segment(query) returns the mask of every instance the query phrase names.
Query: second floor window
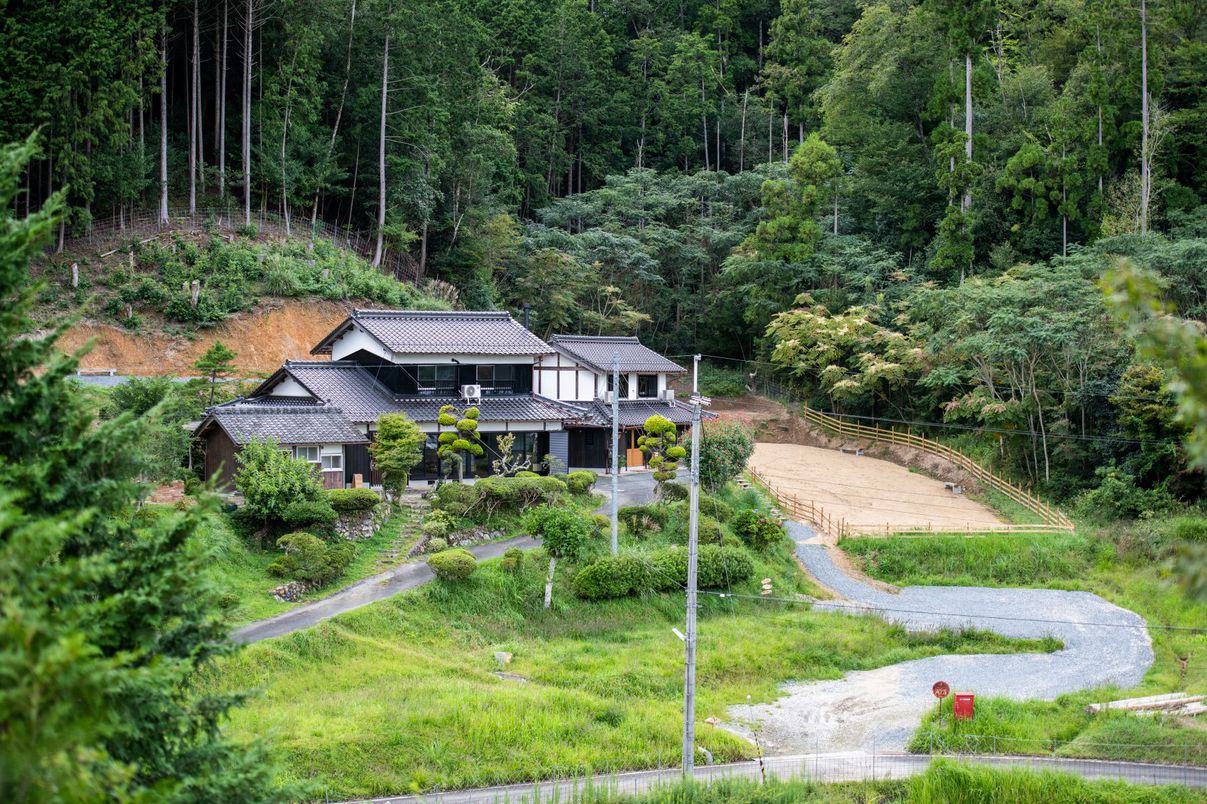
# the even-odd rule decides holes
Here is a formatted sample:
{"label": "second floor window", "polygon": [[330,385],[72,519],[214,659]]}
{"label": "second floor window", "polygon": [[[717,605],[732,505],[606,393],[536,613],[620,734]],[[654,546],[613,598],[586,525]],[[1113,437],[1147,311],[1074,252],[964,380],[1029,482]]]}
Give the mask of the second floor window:
{"label": "second floor window", "polygon": [[417,367],[417,382],[419,394],[449,393],[457,391],[457,365],[422,365]]}
{"label": "second floor window", "polygon": [[638,375],[637,396],[640,398],[653,398],[657,396],[657,375]]}

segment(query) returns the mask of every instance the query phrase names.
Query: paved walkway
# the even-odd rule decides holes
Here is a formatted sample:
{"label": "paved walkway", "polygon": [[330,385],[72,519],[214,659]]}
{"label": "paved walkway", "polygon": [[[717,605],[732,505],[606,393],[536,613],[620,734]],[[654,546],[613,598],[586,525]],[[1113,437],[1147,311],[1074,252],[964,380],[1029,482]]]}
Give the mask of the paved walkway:
{"label": "paved walkway", "polygon": [[[413,561],[399,566],[351,585],[326,598],[303,605],[271,618],[254,622],[235,631],[231,637],[234,642],[250,643],[282,635],[314,625],[338,615],[417,587],[433,579],[434,574],[424,561]],[[479,560],[499,557],[511,547],[528,548],[538,546],[538,542],[530,537],[522,536],[503,541],[483,544],[468,549]]]}
{"label": "paved walkway", "polygon": [[862,606],[878,615],[916,631],[971,627],[1017,638],[1055,637],[1064,647],[1053,653],[941,656],[904,662],[873,670],[849,672],[840,680],[784,684],[782,698],[770,704],[730,707],[734,731],[745,736],[758,735],[772,753],[795,753],[821,746],[836,750],[903,749],[926,711],[935,704],[929,689],[939,679],[949,683],[953,691],[973,691],[979,696],[1051,700],[1065,693],[1108,686],[1127,688],[1140,684],[1154,657],[1144,619],[1091,593],[1043,589],[968,587],[906,587],[897,594],[881,591],[844,573],[812,529],[796,522],[787,522],[790,536],[797,542],[797,555],[815,579],[845,600],[817,603],[815,609],[857,613]]}
{"label": "paved walkway", "polygon": [[[771,757],[761,763],[754,761],[713,766],[696,766],[693,778],[703,783],[729,778],[758,780],[763,777],[781,779],[808,779],[826,783],[902,779],[924,772],[933,758],[923,755],[842,752]],[[376,804],[491,804],[529,802],[571,802],[588,787],[596,791],[606,790],[616,794],[641,794],[660,787],[677,783],[681,777],[680,768],[611,774],[602,774],[587,778],[490,787],[414,796],[385,797],[368,800]],[[1207,789],[1207,768],[1199,768],[1105,761],[1013,756],[960,756],[959,761],[999,767],[1021,767],[1072,773],[1091,779],[1117,779],[1139,784],[1167,785],[1174,784]]]}

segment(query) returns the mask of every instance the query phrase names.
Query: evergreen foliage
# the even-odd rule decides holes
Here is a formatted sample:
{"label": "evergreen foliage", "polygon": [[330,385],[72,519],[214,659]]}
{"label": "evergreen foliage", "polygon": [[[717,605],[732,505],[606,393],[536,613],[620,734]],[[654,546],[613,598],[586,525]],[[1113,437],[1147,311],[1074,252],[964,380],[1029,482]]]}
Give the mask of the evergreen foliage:
{"label": "evergreen foliage", "polygon": [[294,794],[271,790],[273,770],[258,745],[231,744],[218,729],[239,695],[199,693],[190,682],[196,671],[231,649],[216,593],[207,580],[206,557],[194,537],[212,508],[206,503],[156,519],[133,521],[129,513],[140,494],[136,450],[146,425],[128,413],[97,423],[66,378],[74,372],[80,355],[61,355],[55,346],[64,325],[39,335],[28,316],[39,288],[29,281],[28,263],[54,227],[61,202],[56,196],[39,212],[21,219],[12,215],[19,179],[35,147],[30,143],[0,151],[0,335],[0,597],[3,613],[0,634],[0,796],[13,801],[148,799],[261,801]]}
{"label": "evergreen foliage", "polygon": [[382,414],[378,419],[375,438],[368,448],[375,464],[382,474],[382,485],[388,494],[396,496],[402,493],[409,482],[410,471],[422,460],[426,437],[415,422],[403,413]]}

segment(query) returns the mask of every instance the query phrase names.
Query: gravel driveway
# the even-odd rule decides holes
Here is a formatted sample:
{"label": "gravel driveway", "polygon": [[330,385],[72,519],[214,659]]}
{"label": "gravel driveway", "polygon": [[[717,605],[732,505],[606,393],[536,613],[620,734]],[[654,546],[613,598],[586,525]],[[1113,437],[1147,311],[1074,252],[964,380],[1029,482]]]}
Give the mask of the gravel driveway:
{"label": "gravel driveway", "polygon": [[[967,626],[1021,638],[1056,637],[1065,647],[1051,654],[941,656],[904,662],[870,671],[853,671],[839,680],[785,684],[782,698],[771,704],[730,707],[731,730],[765,741],[769,753],[793,753],[823,748],[830,751],[904,748],[924,713],[936,703],[929,690],[935,681],[946,680],[953,690],[1018,699],[1053,699],[1065,693],[1106,686],[1131,687],[1137,685],[1153,662],[1151,643],[1142,618],[1091,593],[1059,590],[970,587],[905,587],[898,595],[880,591],[843,573],[809,527],[788,521],[789,534],[797,543],[797,556],[816,579],[845,600],[817,604],[816,609],[850,611],[852,603],[898,610],[879,614],[914,631]],[[997,617],[1034,618],[1008,621]]]}

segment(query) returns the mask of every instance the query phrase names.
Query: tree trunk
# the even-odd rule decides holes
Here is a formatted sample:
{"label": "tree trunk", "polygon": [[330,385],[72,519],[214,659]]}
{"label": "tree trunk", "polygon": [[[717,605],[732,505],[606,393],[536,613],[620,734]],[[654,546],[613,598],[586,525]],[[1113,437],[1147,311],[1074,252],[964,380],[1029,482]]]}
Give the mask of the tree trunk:
{"label": "tree trunk", "polygon": [[744,172],[744,157],[748,101],[749,93],[748,88],[743,95],[743,99],[740,130],[739,159],[739,172]]}
{"label": "tree trunk", "polygon": [[[965,59],[965,134],[966,138],[965,147],[966,161],[970,164],[973,160],[973,109],[972,86],[972,63],[971,52],[966,52]],[[962,211],[966,212],[970,211],[972,202],[971,188],[967,186],[962,201]]]}
{"label": "tree trunk", "polygon": [[[345,75],[341,91],[340,99],[327,150],[327,159],[330,160],[336,144],[349,84],[352,55],[354,28],[356,13],[356,0],[352,0],[350,14],[350,24],[346,56]],[[319,204],[319,190],[316,189],[312,209],[311,224],[313,229],[317,223],[317,212]]]}
{"label": "tree trunk", "polygon": [[839,232],[839,195],[837,181],[834,188],[833,203],[833,227],[832,231],[833,235],[837,236]]}
{"label": "tree trunk", "polygon": [[1139,214],[1139,226],[1141,234],[1147,234],[1149,210],[1151,198],[1151,181],[1150,124],[1150,114],[1147,75],[1147,33],[1148,25],[1146,0],[1140,1],[1141,42],[1141,68],[1142,122],[1141,161],[1141,202]]}
{"label": "tree trunk", "polygon": [[244,207],[244,225],[251,225],[251,115],[252,67],[253,57],[252,53],[254,20],[254,0],[246,0],[245,15],[244,50],[242,128],[242,160]]}
{"label": "tree trunk", "polygon": [[159,220],[160,224],[166,224],[169,218],[168,195],[167,138],[167,55],[166,28],[161,33],[160,115],[160,197]]}
{"label": "tree trunk", "polygon": [[386,126],[388,107],[389,56],[390,33],[387,28],[383,51],[383,64],[381,94],[381,108],[379,132],[379,184],[376,244],[372,265],[376,268],[380,266],[383,254],[386,210]]}
{"label": "tree trunk", "polygon": [[218,164],[218,173],[217,184],[220,198],[225,200],[225,177],[226,165],[225,142],[226,116],[226,89],[228,38],[228,23],[229,5],[224,0],[219,65],[218,69],[219,83],[217,98],[218,105],[216,111],[216,144]]}
{"label": "tree trunk", "polygon": [[551,609],[551,604],[554,576],[557,561],[557,557],[551,556],[550,559],[545,588],[544,601],[544,609]]}
{"label": "tree trunk", "polygon": [[782,148],[783,156],[783,162],[786,164],[789,160],[789,149],[788,145],[789,135],[789,124],[787,111],[785,110],[783,117]]}
{"label": "tree trunk", "polygon": [[198,132],[199,124],[197,112],[198,103],[199,47],[199,33],[198,29],[199,11],[199,0],[194,0],[193,7],[192,54],[192,63],[190,73],[190,89],[188,123],[189,127],[189,157],[188,161],[189,177],[189,209],[190,215],[196,215],[196,195]]}
{"label": "tree trunk", "polygon": [[288,201],[287,174],[287,139],[291,109],[292,85],[296,67],[297,50],[295,49],[290,66],[290,78],[287,85],[285,110],[283,119],[280,152],[281,186],[281,193],[282,211],[285,223],[286,235],[291,235],[291,228],[290,211]]}
{"label": "tree trunk", "polygon": [[703,135],[703,146],[705,169],[706,171],[710,170],[709,137],[709,133],[707,121],[707,112],[706,105],[705,84],[702,77],[700,85],[700,92],[702,111]]}

